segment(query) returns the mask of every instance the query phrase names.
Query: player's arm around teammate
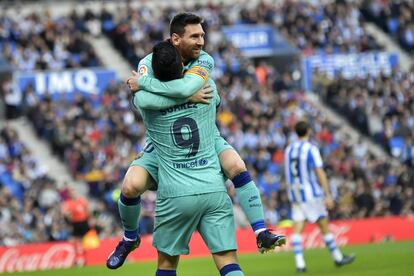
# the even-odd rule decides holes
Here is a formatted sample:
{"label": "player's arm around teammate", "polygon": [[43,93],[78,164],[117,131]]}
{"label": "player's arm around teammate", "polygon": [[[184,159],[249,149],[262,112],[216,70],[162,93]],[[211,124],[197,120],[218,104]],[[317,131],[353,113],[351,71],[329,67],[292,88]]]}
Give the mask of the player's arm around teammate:
{"label": "player's arm around teammate", "polygon": [[[233,217],[231,202],[224,187],[224,180],[217,157],[211,150],[215,129],[215,115],[216,104],[219,100],[218,93],[214,91],[213,105],[196,106],[198,108],[178,108],[165,113],[145,109],[143,94],[139,93],[134,101],[141,111],[147,129],[158,154],[160,166],[160,177],[156,213],[156,223],[153,238],[153,245],[157,248],[159,259],[156,276],[175,275],[180,255],[189,253],[188,243],[194,231],[198,230],[209,249],[222,276],[242,276],[243,274],[237,262],[234,218]],[[180,170],[173,169],[171,163],[179,162],[193,158],[187,154],[187,147],[177,146],[175,140],[177,136],[171,135],[171,124],[178,120],[190,117],[193,123],[205,131],[203,137],[197,133],[198,144],[196,153],[198,158],[209,160],[208,165],[196,170],[198,177],[191,172],[192,168]],[[164,42],[155,46],[153,63],[154,71],[168,73],[161,69],[167,66],[171,56],[178,55],[172,45]],[[155,60],[164,60],[162,68]],[[177,69],[173,58],[171,70]],[[194,133],[192,129],[189,135],[193,138]],[[199,116],[202,114],[208,114],[208,116]],[[157,72],[157,77],[162,78]],[[207,174],[210,178],[206,179]]]}
{"label": "player's arm around teammate", "polygon": [[[187,70],[184,78],[166,82],[162,82],[148,75],[131,82],[135,83],[133,89],[144,89],[154,93],[159,93],[173,97],[183,97],[193,93],[203,85],[211,75],[214,68],[214,61],[211,56],[201,50],[204,45],[204,32],[201,25],[202,19],[193,14],[187,14],[183,13],[176,16],[171,23],[170,28],[171,43],[174,45],[182,57]],[[265,226],[264,219],[263,208],[259,191],[246,168],[245,164],[240,156],[220,135],[218,131],[215,141],[216,152],[219,158],[222,169],[225,174],[234,183],[236,193],[243,211],[246,215],[257,238],[257,244],[260,252],[271,250],[277,246],[283,245],[286,241],[284,235],[276,235],[270,232]],[[195,90],[187,91],[183,94],[182,89],[188,89],[191,87]],[[143,65],[141,71],[148,71]],[[191,81],[191,85],[185,84]]]}
{"label": "player's arm around teammate", "polygon": [[[221,137],[217,128],[216,131],[215,148],[219,158],[222,170],[228,178],[232,180],[236,188],[236,194],[243,210],[246,215],[257,238],[257,245],[260,252],[264,252],[272,249],[277,246],[283,245],[287,241],[283,235],[276,235],[267,230],[264,221],[263,209],[259,191],[246,168],[245,164],[238,153]],[[149,94],[144,94],[140,91],[136,96],[141,105],[142,108],[161,109],[156,103],[158,101],[150,101],[145,97]]]}
{"label": "player's arm around teammate", "polygon": [[[139,101],[141,106],[146,109],[158,110],[165,109],[181,104],[189,102],[195,103],[208,104],[213,95],[212,93],[213,89],[207,84],[191,96],[189,98],[183,99],[172,98],[153,94],[143,90],[139,92]],[[154,190],[156,187],[156,182],[146,169],[140,166],[130,166],[124,178],[121,188],[122,194],[129,198],[133,198],[143,194],[146,190]],[[127,79],[129,80],[136,77],[136,73],[134,70],[131,77]]]}
{"label": "player's arm around teammate", "polygon": [[[138,222],[141,207],[140,202],[140,197],[146,190],[156,190],[158,179],[158,163],[151,140],[147,139],[147,143],[134,161],[132,162],[125,175],[121,187],[121,194],[118,203],[118,208],[124,232],[124,236],[115,249],[108,258],[107,263],[107,267],[111,269],[117,269],[123,264],[130,252],[140,245]],[[213,91],[209,86],[205,86],[188,99],[169,98],[143,91],[139,93],[143,98],[142,103],[146,105],[150,109],[155,107],[163,109],[167,108],[190,101],[196,103],[201,103],[208,104],[212,96],[211,92]],[[131,81],[127,81],[127,85],[130,85]],[[136,77],[134,71],[132,78]]]}
{"label": "player's arm around teammate", "polygon": [[[246,168],[245,164],[238,153],[222,138],[217,128],[216,133],[215,146],[216,152],[219,157],[220,163],[222,170],[229,179],[231,179],[236,189],[235,190],[241,206],[248,219],[257,238],[257,245],[260,252],[271,250],[275,247],[285,244],[286,238],[282,235],[277,235],[272,233],[266,228],[264,220],[263,208],[260,194],[257,187]],[[138,92],[135,97],[138,97],[142,108],[148,108],[148,106],[143,104],[144,100],[149,103],[153,109],[162,109],[146,99],[142,92]],[[202,80],[207,76],[208,78],[208,71],[204,70],[205,74],[198,75],[200,80]],[[191,74],[197,75],[197,74],[188,72],[184,75]]]}
{"label": "player's arm around teammate", "polygon": [[[107,261],[108,268],[117,268],[122,265],[126,257],[133,248],[139,244],[137,223],[140,211],[140,203],[139,196],[148,188],[152,187],[151,178],[157,183],[158,166],[150,139],[145,147],[139,158],[133,161],[123,182],[121,196],[118,204],[121,218],[124,229],[124,237]],[[220,136],[218,130],[215,141],[216,152],[219,157],[223,172],[232,180],[236,188],[236,193],[242,208],[248,219],[257,238],[257,245],[260,252],[270,250],[285,243],[287,239],[282,235],[275,235],[265,228],[262,204],[259,192],[246,169],[244,162],[234,149]],[[206,53],[201,51],[204,41],[204,32],[201,25],[202,19],[194,14],[183,13],[176,15],[170,25],[171,42],[176,48],[188,67],[185,78],[192,78],[191,82],[196,84],[195,88],[200,89],[208,79],[214,66],[214,60]],[[137,85],[142,77],[151,75],[152,70],[149,56],[140,61],[138,73],[139,77],[137,82],[137,72],[126,81],[132,93],[142,88]],[[124,251],[123,249],[124,240],[131,242]],[[179,85],[178,90],[183,87],[187,89],[192,86]],[[208,101],[208,97],[204,95],[201,100]],[[190,94],[185,93],[185,96],[190,95],[197,90],[192,90]],[[167,88],[163,93],[170,93]],[[119,254],[120,258],[112,257]],[[158,79],[152,82],[157,84]],[[163,90],[162,86],[156,88]]]}
{"label": "player's arm around teammate", "polygon": [[[144,89],[150,92],[159,94],[170,97],[185,98],[189,95],[193,95],[197,90],[201,89],[211,75],[214,68],[214,59],[209,55],[201,50],[204,45],[204,32],[201,25],[202,19],[195,15],[191,14],[181,14],[174,17],[178,19],[172,21],[170,27],[171,42],[176,48],[184,60],[187,64],[187,71],[183,78],[163,82],[146,74],[138,79],[138,73],[134,72],[127,82],[132,93],[136,92],[140,89]],[[240,156],[220,135],[217,129],[217,135],[216,150],[218,154],[223,171],[229,179],[234,180],[236,188],[243,186],[248,183],[251,178],[247,171],[245,164]],[[144,63],[139,70],[147,73],[148,69]],[[257,191],[252,196],[257,197],[260,201],[260,196]],[[253,219],[252,223],[256,223],[259,219]],[[151,108],[158,109],[155,105]],[[164,108],[158,107],[159,110]]]}

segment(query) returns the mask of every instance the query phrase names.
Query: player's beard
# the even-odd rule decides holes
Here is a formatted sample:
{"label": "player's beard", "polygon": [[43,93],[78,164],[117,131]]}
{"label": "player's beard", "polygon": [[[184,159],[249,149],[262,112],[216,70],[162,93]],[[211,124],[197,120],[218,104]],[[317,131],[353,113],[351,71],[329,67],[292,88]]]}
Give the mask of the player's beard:
{"label": "player's beard", "polygon": [[197,59],[200,55],[202,48],[200,47],[192,50],[193,56],[192,58],[195,59]]}
{"label": "player's beard", "polygon": [[202,48],[203,47],[195,47],[197,46],[189,48],[187,49],[189,50],[184,51],[182,56],[185,63],[189,62],[188,61],[197,59],[200,55]]}

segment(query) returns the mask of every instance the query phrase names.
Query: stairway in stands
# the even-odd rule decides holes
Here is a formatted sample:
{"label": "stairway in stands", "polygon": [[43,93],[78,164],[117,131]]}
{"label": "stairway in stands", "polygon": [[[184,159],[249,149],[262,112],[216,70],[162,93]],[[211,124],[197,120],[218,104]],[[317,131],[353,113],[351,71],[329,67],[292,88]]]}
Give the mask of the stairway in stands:
{"label": "stairway in stands", "polygon": [[19,137],[25,144],[34,155],[42,166],[47,167],[48,175],[57,181],[58,187],[62,186],[65,182],[76,188],[79,193],[84,194],[87,192],[87,186],[81,182],[77,181],[73,178],[69,172],[68,167],[51,152],[49,144],[44,140],[38,138],[34,129],[29,121],[26,118],[22,117],[21,118],[7,121],[3,120],[0,121],[0,128],[7,124],[15,130],[17,131]]}

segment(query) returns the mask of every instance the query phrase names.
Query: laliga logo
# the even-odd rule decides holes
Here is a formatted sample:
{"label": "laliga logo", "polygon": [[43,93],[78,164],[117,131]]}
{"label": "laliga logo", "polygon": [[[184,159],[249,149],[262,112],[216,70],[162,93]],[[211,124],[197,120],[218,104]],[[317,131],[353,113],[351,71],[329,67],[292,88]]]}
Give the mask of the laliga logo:
{"label": "laliga logo", "polygon": [[70,244],[60,244],[49,247],[46,252],[30,253],[25,254],[20,252],[18,248],[13,248],[6,250],[0,258],[0,272],[28,271],[57,268],[66,268],[71,267],[75,260],[75,251],[74,247]]}

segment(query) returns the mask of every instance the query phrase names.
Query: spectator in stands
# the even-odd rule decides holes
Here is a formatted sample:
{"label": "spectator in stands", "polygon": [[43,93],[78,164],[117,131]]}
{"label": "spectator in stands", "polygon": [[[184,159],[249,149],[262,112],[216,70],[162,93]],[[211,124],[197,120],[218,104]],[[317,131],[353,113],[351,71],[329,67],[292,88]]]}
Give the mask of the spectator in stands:
{"label": "spectator in stands", "polygon": [[5,79],[1,84],[1,95],[4,100],[5,105],[6,109],[6,119],[13,119],[17,118],[20,114],[22,99],[21,95],[19,91],[13,87],[13,81],[11,76]]}
{"label": "spectator in stands", "polygon": [[355,201],[357,209],[357,216],[361,218],[366,217],[370,217],[372,212],[374,208],[374,199],[369,190],[366,184],[361,181],[360,180],[357,184],[357,188],[355,197]]}

